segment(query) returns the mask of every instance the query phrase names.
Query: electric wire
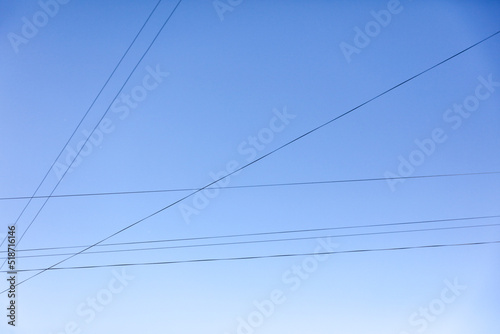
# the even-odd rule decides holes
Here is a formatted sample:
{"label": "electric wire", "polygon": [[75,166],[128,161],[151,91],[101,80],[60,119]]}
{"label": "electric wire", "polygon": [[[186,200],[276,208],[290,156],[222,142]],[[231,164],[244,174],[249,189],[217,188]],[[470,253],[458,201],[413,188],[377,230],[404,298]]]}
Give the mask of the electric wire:
{"label": "electric wire", "polygon": [[[163,265],[206,262],[235,261],[250,260],[272,258],[297,257],[340,254],[357,253],[381,252],[397,251],[419,249],[432,249],[450,247],[460,247],[499,244],[500,240],[494,240],[492,241],[483,241],[463,243],[443,244],[438,244],[384,248],[356,249],[352,250],[304,253],[293,253],[266,255],[237,257],[217,258],[192,259],[188,260],[166,261],[152,262],[130,263],[109,264],[80,266],[64,267],[57,267],[30,269],[26,269],[16,270],[19,272],[65,270],[90,269],[113,267],[147,266],[158,265]],[[5,273],[8,271],[0,271]]]}
{"label": "electric wire", "polygon": [[[149,15],[137,34],[135,36],[130,44],[111,73],[108,77],[96,96],[90,105],[87,109],[84,115],[60,151],[56,158],[53,162],[37,187],[33,193],[33,195],[25,198],[29,200],[25,205],[21,212],[18,216],[13,225],[16,225],[24,213],[31,202],[37,196],[35,196],[47,178],[51,174],[52,169],[63,153],[65,149],[69,144],[94,105],[115,73],[145,27],[161,2],[163,0],[159,0]],[[0,244],[0,248],[3,245],[7,237],[5,237]],[[5,264],[2,264],[1,268]]]}
{"label": "electric wire", "polygon": [[[47,203],[51,196],[55,191],[83,149],[85,145],[88,141],[106,115],[109,110],[114,102],[130,79],[135,71],[138,67],[166,25],[182,1],[183,0],[179,0],[176,5],[159,30],[134,67],[118,91],[97,123],[90,133],[90,134],[85,140],[82,146],[78,151],[66,170],[61,176],[58,181],[49,195],[44,201],[31,221],[18,240],[18,243],[20,243],[24,236],[28,231],[39,215]],[[2,266],[6,263],[4,262]]]}
{"label": "electric wire", "polygon": [[[262,236],[278,235],[285,234],[304,233],[323,232],[328,231],[357,229],[386,227],[405,226],[438,223],[464,221],[500,218],[500,215],[489,215],[487,216],[478,216],[460,217],[426,220],[419,220],[387,223],[383,223],[363,225],[356,225],[329,227],[288,230],[260,232],[237,234],[231,234],[211,236],[205,236],[184,238],[164,239],[157,240],[135,241],[101,244],[100,244],[95,247],[104,247],[130,245],[160,243],[165,243],[193,241],[219,239],[236,238]],[[74,246],[46,247],[42,248],[17,249],[16,252],[27,252],[81,248],[89,247],[89,245],[76,245]],[[0,251],[0,253],[8,253],[5,249],[4,251]]]}
{"label": "electric wire", "polygon": [[[154,212],[124,227],[104,238],[98,241],[92,245],[52,265],[17,283],[16,286],[21,284],[43,273],[68,260],[117,235],[164,211],[173,206],[196,194],[201,191],[242,170],[277,152],[299,140],[307,136],[340,119],[374,100],[419,77],[437,67],[451,60],[469,50],[500,34],[499,30],[462,50],[414,75],[407,79],[391,87],[347,111],[325,122],[301,135],[254,160],[244,165],[222,177],[213,181],[181,198]],[[9,291],[4,289],[0,294]],[[182,0],[180,0],[171,15],[177,7]]]}
{"label": "electric wire", "polygon": [[[336,180],[311,181],[280,183],[259,184],[249,185],[222,186],[218,187],[208,187],[205,189],[241,189],[256,188],[275,187],[292,186],[315,185],[325,184],[346,183],[365,182],[414,179],[436,178],[449,177],[468,176],[481,175],[489,175],[500,174],[500,171],[493,171],[491,172],[457,173],[451,174],[437,174],[431,175],[409,176],[377,178],[344,179]],[[104,192],[84,193],[70,194],[31,196],[9,197],[0,197],[0,201],[5,200],[41,199],[50,197],[55,198],[84,197],[120,195],[143,194],[155,193],[176,192],[184,192],[197,190],[197,188],[172,188],[170,189],[145,190],[112,192]]]}
{"label": "electric wire", "polygon": [[[417,233],[435,231],[466,229],[490,227],[496,227],[500,226],[500,222],[496,224],[488,224],[463,226],[443,227],[423,229],[406,230],[396,231],[368,232],[364,233],[342,234],[335,235],[313,236],[278,239],[255,240],[205,244],[183,245],[156,247],[145,248],[109,250],[94,251],[82,253],[82,255],[100,254],[107,253],[117,253],[143,251],[189,248],[207,247],[237,245],[284,242],[308,240],[323,238],[338,238],[353,237],[368,236],[393,234],[410,233]],[[59,253],[57,254],[48,254],[28,255],[16,256],[16,258],[34,258],[60,256],[74,255],[71,253]]]}

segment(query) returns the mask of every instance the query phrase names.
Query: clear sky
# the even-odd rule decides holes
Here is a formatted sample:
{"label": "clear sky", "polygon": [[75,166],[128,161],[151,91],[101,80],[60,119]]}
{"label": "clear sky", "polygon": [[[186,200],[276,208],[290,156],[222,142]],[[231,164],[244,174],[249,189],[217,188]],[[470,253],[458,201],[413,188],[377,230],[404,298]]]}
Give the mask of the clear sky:
{"label": "clear sky", "polygon": [[[499,1],[315,1],[183,0],[123,89],[119,90],[177,2],[163,0],[36,194],[48,195],[109,106],[113,105],[58,186],[54,195],[187,188],[199,188],[267,153],[498,31]],[[441,334],[496,333],[500,327],[499,260],[500,244],[475,246],[294,257],[130,267],[48,271],[17,287],[17,327],[7,325],[7,294],[0,296],[0,333],[122,333],[297,334],[302,333]],[[500,37],[496,36],[224,180],[227,186],[500,171]],[[0,197],[31,196],[158,1],[43,0],[39,1],[0,1],[0,135]],[[224,235],[499,215],[500,174],[432,178],[218,190],[197,194],[106,241],[123,242]],[[299,237],[316,237],[295,241],[80,255],[65,262],[60,267],[353,250],[500,240],[499,226],[327,239],[330,235],[493,224],[500,223],[498,218],[411,225],[199,241],[93,248],[101,250]],[[17,249],[90,245],[174,202],[190,192],[163,192],[146,194],[50,198]],[[25,200],[0,200],[2,239],[26,205]],[[66,256],[18,258],[18,269],[50,267]],[[18,221],[17,232],[20,237],[44,202],[35,198]],[[18,256],[76,252],[77,248],[48,251],[19,252]],[[19,281],[34,273],[18,273]],[[8,288],[6,279],[1,278],[0,288]]]}

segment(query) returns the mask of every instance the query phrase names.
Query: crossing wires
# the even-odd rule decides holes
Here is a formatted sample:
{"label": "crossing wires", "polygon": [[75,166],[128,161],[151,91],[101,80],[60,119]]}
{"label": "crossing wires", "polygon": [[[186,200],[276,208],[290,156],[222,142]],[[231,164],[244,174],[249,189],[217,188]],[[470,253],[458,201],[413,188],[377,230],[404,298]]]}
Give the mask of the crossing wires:
{"label": "crossing wires", "polygon": [[[217,179],[165,206],[138,220],[124,227],[80,251],[64,259],[59,261],[51,266],[39,271],[35,274],[18,283],[18,285],[23,283],[39,275],[92,248],[127,230],[160,213],[166,210],[205,189],[216,184],[222,180],[249,167],[283,149],[319,130],[348,115],[375,100],[393,91],[399,87],[421,76],[439,66],[455,58],[471,49],[500,34],[500,30],[490,35],[464,49],[437,63],[387,89],[358,105],[338,115],[291,140],[271,151],[231,172],[224,176]],[[53,194],[52,192],[49,196]]]}

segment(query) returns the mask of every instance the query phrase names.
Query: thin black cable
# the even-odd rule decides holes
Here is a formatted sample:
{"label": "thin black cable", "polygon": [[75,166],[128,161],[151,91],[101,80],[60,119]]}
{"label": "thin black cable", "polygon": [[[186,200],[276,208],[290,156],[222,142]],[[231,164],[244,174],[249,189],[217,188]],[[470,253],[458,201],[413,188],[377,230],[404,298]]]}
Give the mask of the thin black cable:
{"label": "thin black cable", "polygon": [[[500,174],[499,170],[491,172],[460,173],[450,174],[441,174],[400,177],[370,178],[352,179],[317,181],[292,182],[284,183],[279,183],[231,186],[211,187],[205,189],[238,189],[255,188],[274,187],[291,186],[314,185],[326,184],[343,183],[366,182],[406,179],[438,178],[445,177],[469,176],[478,175],[485,175]],[[174,192],[184,192],[197,190],[197,188],[175,188],[171,189],[145,190],[132,191],[112,192],[86,193],[53,195],[10,197],[0,197],[0,201],[5,200],[21,200],[26,199],[57,198],[79,197],[100,196],[123,195]]]}
{"label": "thin black cable", "polygon": [[[32,196],[26,197],[24,198],[29,200],[26,204],[14,223],[13,225],[16,225],[33,199],[38,197],[35,196],[47,178],[51,174],[52,169],[63,153],[68,144],[69,144],[75,135],[77,131],[87,116],[101,94],[124,59],[143,30],[153,14],[156,10],[162,0],[159,0],[149,15],[139,31],[134,38],[107,79],[94,99],[82,118],[79,122],[69,138],[66,142],[48,170],[42,180],[37,187]],[[0,244],[0,248],[2,246],[7,238],[7,235]]]}
{"label": "thin black cable", "polygon": [[[488,216],[477,216],[439,219],[429,220],[407,221],[403,222],[385,223],[362,225],[356,225],[333,227],[314,228],[306,229],[287,230],[238,234],[211,236],[192,237],[188,238],[165,239],[157,240],[137,241],[114,243],[100,244],[95,247],[103,247],[129,245],[173,242],[196,241],[200,240],[219,239],[248,237],[286,234],[301,233],[319,232],[337,230],[360,229],[366,228],[385,227],[416,225],[435,223],[450,222],[473,220],[486,219],[500,218],[500,215],[490,215]],[[76,246],[68,246],[24,249],[16,250],[16,252],[27,252],[65,249],[90,247],[87,245],[78,245]],[[5,251],[0,251],[0,253],[7,253],[6,249]]]}
{"label": "thin black cable", "polygon": [[[323,238],[337,238],[354,237],[380,235],[408,233],[415,233],[435,231],[452,230],[477,228],[490,227],[495,227],[500,226],[500,223],[496,224],[470,225],[464,226],[442,227],[437,228],[419,229],[396,231],[370,232],[364,233],[342,234],[336,235],[314,236],[277,239],[256,240],[219,243],[205,244],[183,245],[145,248],[109,250],[85,252],[81,254],[84,255],[108,253],[116,253],[142,251],[189,248],[206,247],[223,246],[249,244],[269,243],[293,241],[308,240]],[[42,254],[34,255],[16,256],[16,258],[34,258],[71,255],[74,253],[61,253],[57,254]]]}
{"label": "thin black cable", "polygon": [[[213,181],[183,197],[133,223],[102,239],[90,246],[46,268],[18,283],[17,285],[19,285],[68,260],[105,241],[152,217],[179,203],[201,191],[242,170],[279,151],[297,141],[320,129],[358,109],[376,99],[394,90],[404,84],[424,74],[437,67],[458,56],[476,46],[497,35],[500,34],[500,30],[483,39],[428,68],[390,88],[347,111],[301,135],[271,151],[218,179]],[[176,8],[182,0],[180,0],[175,8]],[[4,290],[3,293],[8,290]]]}
{"label": "thin black cable", "polygon": [[[98,127],[101,122],[104,118],[112,105],[132,76],[135,71],[138,67],[166,25],[178,7],[182,0],[179,0],[175,7],[167,18],[162,26],[142,55],[132,70],[119,90],[112,100],[108,107],[91,132],[92,135]],[[50,198],[57,188],[81,152],[91,136],[90,134],[85,140],[82,146],[78,151],[66,170],[62,175],[49,195],[45,200],[42,205],[38,210],[36,214],[27,227],[18,240],[18,244],[19,244],[36,219],[47,203]],[[4,262],[2,266],[6,263]]]}
{"label": "thin black cable", "polygon": [[[375,252],[398,251],[404,250],[434,248],[457,247],[496,244],[500,243],[500,239],[493,241],[485,241],[464,243],[444,244],[437,244],[413,246],[408,246],[388,248],[357,249],[353,250],[337,251],[310,253],[293,253],[269,255],[222,258],[191,259],[191,260],[166,261],[154,262],[130,263],[113,264],[63,267],[55,268],[55,267],[40,269],[28,269],[16,270],[19,272],[23,272],[55,270],[64,270],[89,269],[111,267],[143,266],[156,265],[182,264],[185,263],[208,262],[231,261],[252,260],[257,259],[290,257],[307,256],[332,255],[335,254],[360,253]],[[0,271],[1,272],[5,273],[8,271]]]}

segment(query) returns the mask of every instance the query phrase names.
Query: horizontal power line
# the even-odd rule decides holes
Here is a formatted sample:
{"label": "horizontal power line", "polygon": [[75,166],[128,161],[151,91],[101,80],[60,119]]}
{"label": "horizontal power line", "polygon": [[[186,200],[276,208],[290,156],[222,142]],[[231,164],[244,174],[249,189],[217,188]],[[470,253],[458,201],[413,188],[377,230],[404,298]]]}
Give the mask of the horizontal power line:
{"label": "horizontal power line", "polygon": [[[301,237],[278,239],[257,240],[243,241],[239,241],[219,243],[203,244],[185,245],[154,247],[147,248],[127,249],[94,251],[83,253],[82,255],[109,253],[116,253],[140,251],[145,251],[186,248],[206,247],[223,246],[248,244],[269,243],[292,241],[308,240],[322,238],[336,238],[351,237],[368,236],[407,233],[414,233],[435,231],[452,230],[476,228],[495,227],[500,226],[500,223],[496,224],[470,225],[464,226],[444,227],[423,229],[419,229],[396,231],[370,232],[363,233],[345,234],[336,235],[316,236]],[[74,253],[61,253],[57,254],[45,254],[31,255],[17,256],[17,258],[33,258],[71,255]]]}
{"label": "horizontal power line", "polygon": [[[185,238],[165,239],[141,241],[135,241],[115,243],[100,244],[95,247],[103,247],[127,245],[171,242],[190,241],[216,239],[259,236],[284,234],[301,233],[351,229],[380,227],[399,226],[425,224],[435,223],[474,220],[500,218],[500,215],[488,215],[486,216],[478,216],[460,217],[439,219],[427,220],[420,220],[388,223],[384,223],[364,225],[358,225],[334,227],[287,230],[238,234],[234,234],[213,236],[206,236]],[[66,249],[77,248],[85,248],[90,245],[78,245],[76,246],[71,246],[49,247],[41,248],[19,249],[15,252],[21,252],[40,251]],[[0,251],[0,253],[5,253],[8,251]]]}
{"label": "horizontal power line", "polygon": [[[464,243],[444,244],[439,244],[386,248],[364,249],[360,249],[340,251],[321,252],[311,253],[294,253],[254,256],[220,258],[193,259],[189,260],[168,261],[152,262],[130,263],[95,265],[64,267],[56,267],[32,269],[25,269],[17,270],[17,272],[27,272],[45,270],[43,271],[64,270],[89,269],[112,267],[145,266],[159,265],[180,264],[186,263],[207,262],[232,261],[249,260],[271,258],[295,257],[302,256],[314,256],[340,254],[394,251],[418,249],[426,249],[452,247],[474,246],[496,244],[500,243],[500,239],[495,241],[485,241]],[[8,271],[0,271],[1,272],[5,273]]]}
{"label": "horizontal power line", "polygon": [[[261,184],[250,185],[222,186],[209,187],[205,189],[233,189],[256,188],[272,187],[291,186],[313,185],[342,183],[367,182],[395,180],[416,179],[433,178],[450,177],[467,176],[500,174],[500,171],[495,171],[491,172],[462,173],[448,174],[440,174],[430,175],[399,177],[369,178],[332,180],[279,183]],[[199,188],[173,188],[171,189],[145,190],[113,192],[105,192],[83,193],[71,194],[51,195],[29,196],[7,197],[0,197],[0,200],[17,200],[30,199],[57,198],[79,197],[100,196],[123,195],[157,193],[194,191]]]}

